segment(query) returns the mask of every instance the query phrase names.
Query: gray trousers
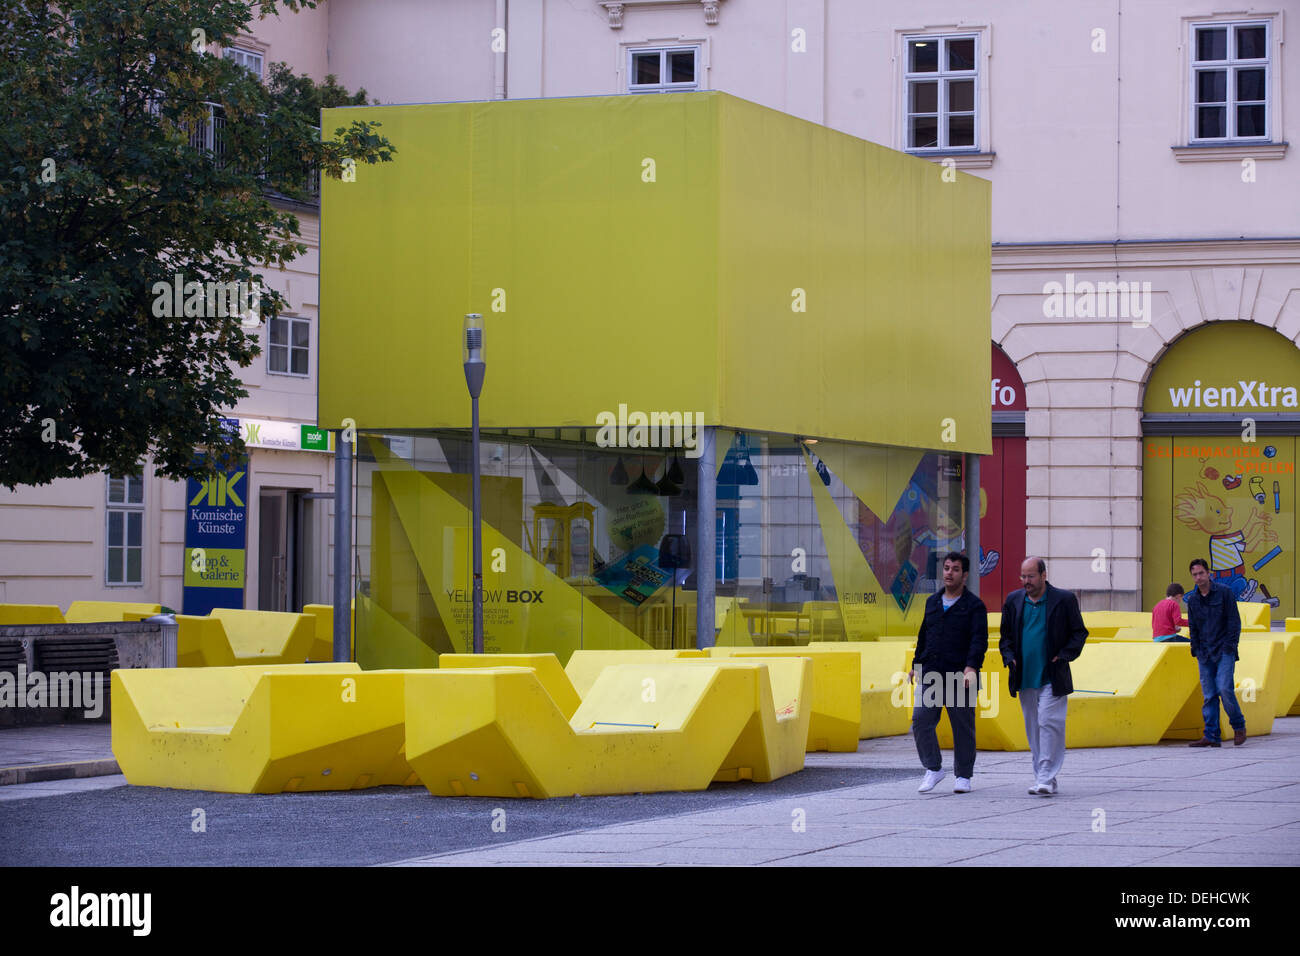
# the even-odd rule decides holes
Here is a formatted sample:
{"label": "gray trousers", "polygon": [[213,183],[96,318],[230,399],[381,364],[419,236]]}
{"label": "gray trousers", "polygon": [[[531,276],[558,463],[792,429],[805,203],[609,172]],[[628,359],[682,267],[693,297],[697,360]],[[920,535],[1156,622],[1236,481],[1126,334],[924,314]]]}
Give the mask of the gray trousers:
{"label": "gray trousers", "polygon": [[1021,689],[1018,694],[1022,710],[1035,780],[1039,784],[1054,783],[1065,757],[1065,730],[1068,696],[1054,696],[1050,683],[1038,689]]}
{"label": "gray trousers", "polygon": [[[977,688],[973,685],[966,693],[957,695],[957,700],[943,700],[940,705],[930,706],[922,703],[923,695],[918,689],[912,720],[912,731],[919,758],[925,769],[938,771],[942,768],[942,753],[937,743],[936,728],[942,712],[947,709],[954,742],[954,777],[968,779],[972,777],[976,753],[976,740],[975,729]],[[955,675],[945,675],[950,685]],[[969,706],[963,706],[966,700],[970,702]],[[960,673],[955,678],[960,681]]]}

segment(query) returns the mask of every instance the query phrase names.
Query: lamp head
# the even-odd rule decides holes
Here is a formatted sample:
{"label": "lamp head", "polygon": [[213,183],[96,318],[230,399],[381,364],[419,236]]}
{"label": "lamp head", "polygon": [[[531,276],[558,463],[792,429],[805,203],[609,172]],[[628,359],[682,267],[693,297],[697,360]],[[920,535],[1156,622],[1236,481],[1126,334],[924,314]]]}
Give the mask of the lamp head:
{"label": "lamp head", "polygon": [[481,391],[486,368],[485,357],[485,332],[482,314],[476,313],[465,314],[462,340],[463,348],[463,367],[468,388],[472,398],[477,399]]}

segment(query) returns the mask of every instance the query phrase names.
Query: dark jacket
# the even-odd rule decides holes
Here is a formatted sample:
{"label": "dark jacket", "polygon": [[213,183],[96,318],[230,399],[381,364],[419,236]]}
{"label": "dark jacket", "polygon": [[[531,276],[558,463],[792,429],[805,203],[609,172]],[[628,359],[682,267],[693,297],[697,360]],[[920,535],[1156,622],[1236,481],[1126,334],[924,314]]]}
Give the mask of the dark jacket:
{"label": "dark jacket", "polygon": [[960,672],[969,666],[978,672],[982,667],[988,644],[987,608],[982,601],[963,587],[963,592],[954,605],[945,612],[942,602],[943,591],[931,594],[926,600],[924,617],[920,626],[912,668],[949,672]]}
{"label": "dark jacket", "polygon": [[1190,647],[1192,655],[1201,661],[1210,662],[1216,661],[1225,653],[1230,653],[1234,661],[1239,659],[1238,649],[1241,629],[1240,617],[1234,593],[1227,587],[1212,581],[1209,594],[1203,597],[1196,587],[1186,595],[1187,615],[1190,633]]}
{"label": "dark jacket", "polygon": [[[1050,679],[1053,696],[1066,696],[1074,691],[1069,663],[1080,655],[1088,634],[1082,619],[1076,598],[1071,591],[1055,588],[1048,582],[1043,599],[1046,603],[1046,671]],[[999,651],[1009,672],[1009,691],[1014,698],[1020,689],[1022,676],[1019,664],[1023,660],[1021,631],[1025,593],[1023,588],[1011,593],[1007,598],[1002,611]]]}

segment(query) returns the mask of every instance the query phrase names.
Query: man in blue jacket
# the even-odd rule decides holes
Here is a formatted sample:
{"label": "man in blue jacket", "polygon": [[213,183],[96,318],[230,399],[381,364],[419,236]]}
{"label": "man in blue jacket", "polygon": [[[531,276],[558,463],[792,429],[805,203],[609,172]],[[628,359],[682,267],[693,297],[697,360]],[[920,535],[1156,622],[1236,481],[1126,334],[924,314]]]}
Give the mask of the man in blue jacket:
{"label": "man in blue jacket", "polygon": [[1246,739],[1245,720],[1234,693],[1234,671],[1238,653],[1241,625],[1234,591],[1211,580],[1207,561],[1198,557],[1190,563],[1189,568],[1196,586],[1186,598],[1191,653],[1197,660],[1204,700],[1203,709],[1204,732],[1202,738],[1188,745],[1192,747],[1220,747],[1220,699],[1234,731],[1234,745],[1241,745]]}
{"label": "man in blue jacket", "polygon": [[1055,588],[1046,582],[1044,560],[1030,556],[1022,563],[1021,580],[1024,586],[1008,595],[1002,611],[999,649],[1009,674],[1009,691],[1013,697],[1019,695],[1035,778],[1029,794],[1049,797],[1057,792],[1057,777],[1065,756],[1065,727],[1068,696],[1074,690],[1068,662],[1079,657],[1088,635],[1075,596],[1069,591]]}
{"label": "man in blue jacket", "polygon": [[978,695],[978,675],[988,647],[987,607],[965,587],[971,565],[968,556],[955,551],[947,553],[943,562],[944,590],[928,596],[909,678],[910,684],[920,668],[921,678],[913,711],[912,731],[920,759],[927,772],[917,792],[930,792],[944,776],[941,753],[934,730],[945,707],[952,727],[954,750],[954,793],[970,792],[976,753],[975,712]]}

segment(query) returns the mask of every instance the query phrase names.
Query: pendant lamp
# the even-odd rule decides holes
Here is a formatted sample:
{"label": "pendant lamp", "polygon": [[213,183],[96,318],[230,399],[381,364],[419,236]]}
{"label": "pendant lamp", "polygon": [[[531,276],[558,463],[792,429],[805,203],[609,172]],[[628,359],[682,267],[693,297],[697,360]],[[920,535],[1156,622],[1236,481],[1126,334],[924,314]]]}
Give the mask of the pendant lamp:
{"label": "pendant lamp", "polygon": [[625,484],[629,481],[629,477],[624,465],[621,455],[619,455],[616,464],[611,471],[609,475],[609,482],[612,484]]}
{"label": "pendant lamp", "polygon": [[658,490],[654,482],[647,477],[644,466],[644,458],[642,458],[642,471],[640,476],[626,487],[627,493],[632,494],[657,494]]}

